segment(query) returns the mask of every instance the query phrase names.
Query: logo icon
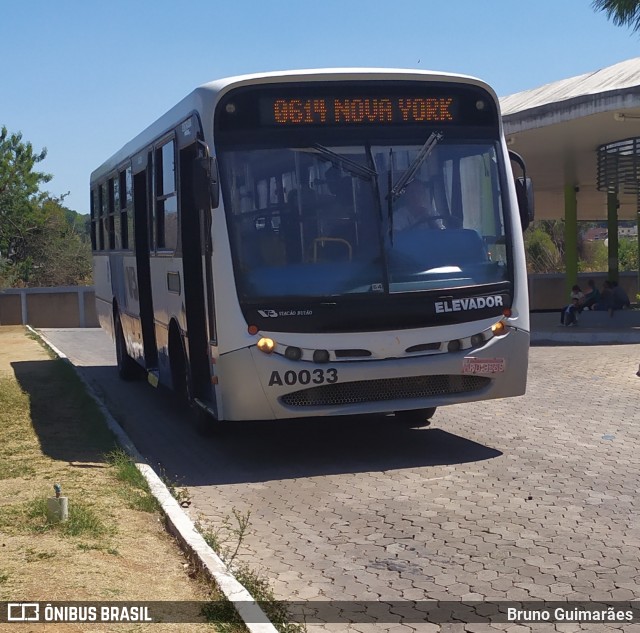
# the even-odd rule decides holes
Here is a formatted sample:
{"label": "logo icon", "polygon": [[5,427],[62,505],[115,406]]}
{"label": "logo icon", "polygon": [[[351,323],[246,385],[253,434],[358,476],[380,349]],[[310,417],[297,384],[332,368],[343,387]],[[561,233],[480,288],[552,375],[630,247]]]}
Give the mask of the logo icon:
{"label": "logo icon", "polygon": [[278,317],[278,313],[274,310],[257,310],[259,314],[263,317],[267,317],[272,318]]}
{"label": "logo icon", "polygon": [[13,603],[9,602],[8,605],[7,621],[12,622],[39,622],[39,603],[23,602]]}

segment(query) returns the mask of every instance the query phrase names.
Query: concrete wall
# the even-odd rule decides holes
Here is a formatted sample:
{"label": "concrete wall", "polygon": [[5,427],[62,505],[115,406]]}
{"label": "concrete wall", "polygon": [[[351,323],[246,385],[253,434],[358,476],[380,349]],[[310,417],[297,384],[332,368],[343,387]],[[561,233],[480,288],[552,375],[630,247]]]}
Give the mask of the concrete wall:
{"label": "concrete wall", "polygon": [[[96,311],[94,290],[92,286],[79,287],[7,289],[0,291],[0,325],[12,325],[27,324],[37,327],[99,327]],[[558,309],[567,304],[569,299],[566,293],[564,273],[556,274],[533,274],[529,276],[530,310]],[[636,303],[636,295],[638,291],[637,272],[620,273],[620,285],[625,289],[632,303]],[[599,289],[607,277],[606,273],[579,274],[579,284],[584,291],[587,280],[593,278]]]}
{"label": "concrete wall", "polygon": [[[557,309],[569,304],[569,297],[566,290],[565,274],[561,273],[555,274],[529,274],[529,288],[530,310]],[[619,284],[627,293],[632,304],[637,303],[636,296],[638,292],[638,276],[636,272],[620,272],[619,277]],[[607,273],[579,273],[578,278],[578,284],[584,292],[587,287],[588,279],[594,279],[597,288],[601,291],[603,282],[608,278]]]}
{"label": "concrete wall", "polygon": [[8,289],[0,291],[0,325],[10,325],[27,324],[37,327],[98,327],[98,323],[95,306],[95,299],[93,287],[72,287],[40,288],[30,288]]}

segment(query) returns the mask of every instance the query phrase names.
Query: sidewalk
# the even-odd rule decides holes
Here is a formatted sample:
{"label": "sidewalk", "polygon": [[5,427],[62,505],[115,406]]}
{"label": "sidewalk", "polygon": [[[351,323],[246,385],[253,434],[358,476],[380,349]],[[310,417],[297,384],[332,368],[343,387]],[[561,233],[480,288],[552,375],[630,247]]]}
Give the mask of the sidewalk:
{"label": "sidewalk", "polygon": [[619,327],[617,323],[612,321],[610,326],[600,327],[588,327],[580,323],[575,327],[565,327],[560,324],[560,311],[553,312],[537,313],[531,313],[531,345],[546,344],[583,345],[624,344],[640,343],[640,327],[631,326]]}

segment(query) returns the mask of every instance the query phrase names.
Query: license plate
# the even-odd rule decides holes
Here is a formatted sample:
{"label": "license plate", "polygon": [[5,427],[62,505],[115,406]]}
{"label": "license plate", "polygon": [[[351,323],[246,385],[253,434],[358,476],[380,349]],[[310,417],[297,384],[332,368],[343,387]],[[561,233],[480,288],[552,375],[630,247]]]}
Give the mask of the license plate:
{"label": "license plate", "polygon": [[505,358],[479,358],[469,357],[463,359],[463,365],[462,370],[463,374],[487,374],[500,373],[505,371]]}

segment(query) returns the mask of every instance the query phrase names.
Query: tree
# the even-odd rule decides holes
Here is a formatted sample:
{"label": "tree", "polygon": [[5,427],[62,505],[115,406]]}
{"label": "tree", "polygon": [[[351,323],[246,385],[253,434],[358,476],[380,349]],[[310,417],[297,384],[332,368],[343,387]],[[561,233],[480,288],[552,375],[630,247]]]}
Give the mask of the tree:
{"label": "tree", "polygon": [[598,11],[604,11],[609,19],[617,26],[627,26],[631,27],[632,31],[638,31],[640,28],[640,0],[593,0],[592,7]]}
{"label": "tree", "polygon": [[35,153],[31,144],[23,141],[21,132],[10,134],[4,125],[0,132],[0,288],[10,286],[69,285],[88,282],[91,274],[91,262],[90,243],[79,215],[63,206],[64,196],[54,197],[41,190],[41,186],[51,180],[52,176],[36,170],[36,165],[46,157],[46,149]]}
{"label": "tree", "polygon": [[524,238],[527,255],[527,268],[529,273],[538,273],[561,272],[564,266],[561,254],[549,230],[549,223],[543,223],[539,222],[531,225],[529,229],[525,232]]}
{"label": "tree", "polygon": [[0,257],[9,262],[19,261],[23,255],[25,246],[34,227],[38,225],[38,208],[42,198],[39,187],[51,179],[51,175],[33,170],[35,165],[46,158],[46,148],[35,154],[31,143],[23,143],[21,133],[10,134],[4,125],[0,132]]}

